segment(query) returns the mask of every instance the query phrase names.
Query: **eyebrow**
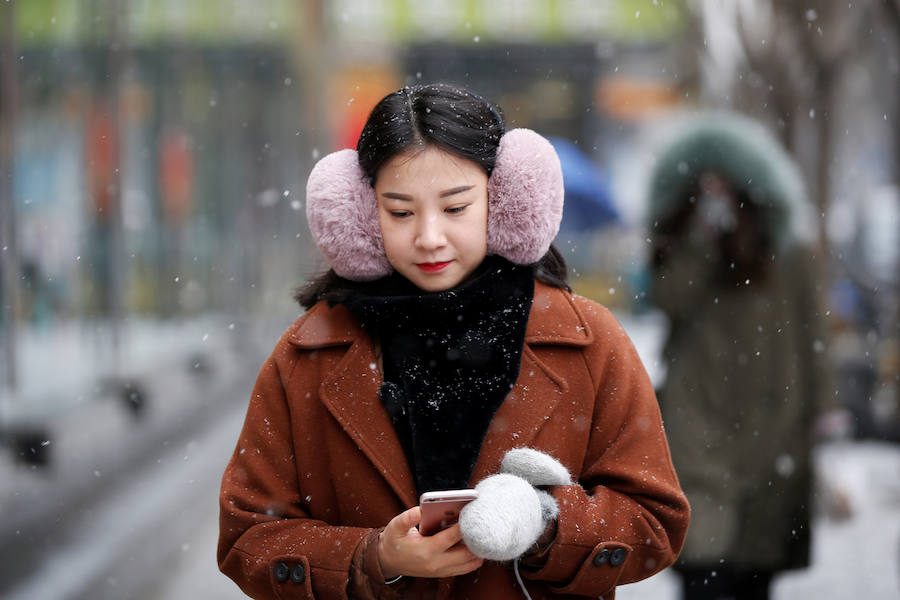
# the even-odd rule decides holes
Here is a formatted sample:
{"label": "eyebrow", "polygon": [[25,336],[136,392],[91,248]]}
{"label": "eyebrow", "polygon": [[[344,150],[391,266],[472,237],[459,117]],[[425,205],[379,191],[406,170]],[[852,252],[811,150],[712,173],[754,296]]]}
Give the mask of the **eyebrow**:
{"label": "eyebrow", "polygon": [[[443,198],[470,190],[475,186],[471,185],[465,185],[463,186],[459,186],[442,191],[439,193],[439,197]],[[392,192],[386,192],[381,194],[383,197],[401,200],[414,200],[411,196],[404,194]]]}

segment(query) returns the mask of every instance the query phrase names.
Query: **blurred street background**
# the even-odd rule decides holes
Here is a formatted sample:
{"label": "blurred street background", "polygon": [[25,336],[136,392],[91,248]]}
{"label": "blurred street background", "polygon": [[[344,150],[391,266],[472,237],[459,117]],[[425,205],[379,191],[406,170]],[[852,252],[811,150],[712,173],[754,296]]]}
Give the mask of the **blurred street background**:
{"label": "blurred street background", "polygon": [[[575,291],[609,306],[627,327],[656,385],[666,381],[661,353],[667,319],[647,301],[650,251],[645,223],[647,177],[665,127],[698,108],[737,110],[763,123],[799,163],[813,208],[810,223],[823,276],[818,289],[827,308],[828,339],[823,341],[838,400],[848,416],[817,449],[812,568],[777,576],[774,598],[890,599],[900,597],[900,109],[900,0],[50,0],[0,0],[0,512],[0,598],[16,600],[241,598],[238,588],[216,570],[218,481],[235,443],[256,372],[282,331],[300,314],[291,290],[324,266],[308,235],[304,209],[306,179],[316,159],[338,148],[353,147],[370,108],[384,95],[408,83],[446,81],[469,86],[500,106],[508,127],[529,127],[552,139],[564,164],[566,212],[556,244],[566,255]],[[666,571],[647,581],[619,588],[621,599],[678,599],[677,575]]]}

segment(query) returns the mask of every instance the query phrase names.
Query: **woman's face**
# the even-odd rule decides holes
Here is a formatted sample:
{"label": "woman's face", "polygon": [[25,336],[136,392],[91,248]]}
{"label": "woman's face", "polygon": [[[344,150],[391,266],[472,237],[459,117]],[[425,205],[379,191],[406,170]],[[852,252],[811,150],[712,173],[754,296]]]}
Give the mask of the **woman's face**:
{"label": "woman's face", "polygon": [[375,187],[379,210],[379,219],[386,255],[393,268],[423,291],[436,292],[453,288],[468,278],[484,259],[487,252],[488,176],[477,163],[445,152],[433,146],[426,146],[424,150],[394,156],[378,170]]}

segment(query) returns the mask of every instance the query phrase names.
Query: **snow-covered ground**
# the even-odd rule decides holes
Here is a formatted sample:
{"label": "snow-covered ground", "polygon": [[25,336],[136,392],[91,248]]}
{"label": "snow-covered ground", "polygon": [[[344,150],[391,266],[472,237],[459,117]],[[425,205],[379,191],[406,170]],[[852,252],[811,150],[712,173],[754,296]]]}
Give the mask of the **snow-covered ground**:
{"label": "snow-covered ground", "polygon": [[[215,489],[227,456],[238,435],[226,426],[229,416],[238,426],[257,369],[269,348],[261,350],[259,329],[273,327],[219,318],[202,318],[188,322],[132,323],[125,326],[117,371],[139,387],[144,397],[143,409],[135,411],[106,385],[113,371],[100,355],[109,354],[108,336],[83,323],[48,331],[25,331],[20,339],[20,370],[26,375],[14,397],[7,396],[0,442],[23,424],[39,427],[41,451],[49,457],[47,465],[18,464],[14,459],[23,449],[14,445],[0,446],[0,494],[0,539],[4,560],[0,562],[0,597],[7,599],[128,598],[163,571],[159,566],[173,554],[167,545],[215,510],[215,500],[193,502],[194,494]],[[267,346],[287,323],[281,323],[265,334]],[[46,577],[47,573],[66,572],[66,577]],[[94,337],[107,340],[94,345]]]}
{"label": "snow-covered ground", "polygon": [[[815,599],[828,600],[892,600],[900,598],[900,447],[893,444],[869,441],[859,442],[846,441],[823,445],[816,454],[816,465],[820,483],[832,494],[843,495],[849,503],[850,513],[843,521],[818,514],[813,524],[813,565],[808,569],[783,573],[773,581],[773,600]],[[679,596],[677,574],[664,572],[649,580],[620,587],[616,597],[620,600],[676,600]]]}
{"label": "snow-covered ground", "polygon": [[26,327],[19,330],[17,340],[18,388],[15,393],[0,386],[0,420],[5,424],[36,423],[66,411],[77,410],[96,399],[98,383],[114,378],[134,380],[158,371],[187,366],[191,357],[205,355],[225,345],[233,345],[242,332],[231,319],[224,315],[205,314],[197,317],[172,319],[124,319],[116,329],[109,320],[59,320],[51,327]]}

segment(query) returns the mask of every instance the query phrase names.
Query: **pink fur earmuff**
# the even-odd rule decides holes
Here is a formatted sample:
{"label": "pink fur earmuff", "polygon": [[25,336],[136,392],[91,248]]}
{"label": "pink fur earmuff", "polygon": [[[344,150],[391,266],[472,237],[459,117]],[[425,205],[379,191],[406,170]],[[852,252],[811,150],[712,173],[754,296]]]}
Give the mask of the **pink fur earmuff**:
{"label": "pink fur earmuff", "polygon": [[[520,128],[508,131],[501,139],[494,169],[488,181],[488,253],[499,255],[517,264],[534,264],[546,253],[558,232],[562,216],[564,191],[560,161],[550,142],[532,130]],[[308,179],[306,210],[310,230],[317,246],[339,276],[356,281],[372,280],[391,274],[392,268],[385,255],[378,217],[376,194],[359,166],[356,151],[347,149],[332,153],[322,158],[314,167]]]}

